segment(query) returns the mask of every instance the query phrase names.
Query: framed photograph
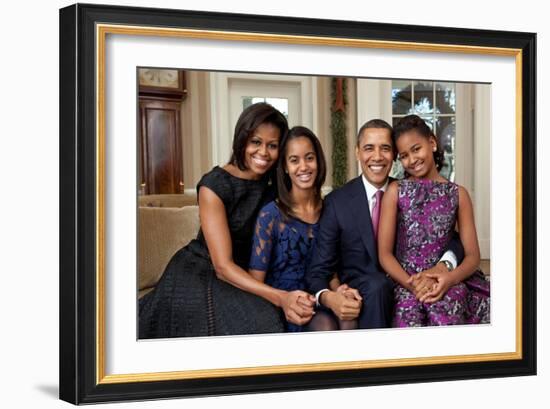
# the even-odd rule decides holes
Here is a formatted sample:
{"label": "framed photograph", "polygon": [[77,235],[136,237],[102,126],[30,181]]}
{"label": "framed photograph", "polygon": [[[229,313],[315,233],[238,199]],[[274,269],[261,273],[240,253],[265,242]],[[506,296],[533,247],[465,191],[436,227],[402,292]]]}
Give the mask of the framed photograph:
{"label": "framed photograph", "polygon": [[[60,10],[60,399],[76,404],[114,401],[297,390],[526,375],[536,375],[536,34],[526,33],[156,9],[83,5],[73,5]],[[327,176],[322,188],[323,196],[361,175],[361,163],[356,160],[357,135],[363,124],[376,117],[394,126],[410,114],[417,114],[438,138],[443,162],[440,174],[470,192],[485,280],[490,284],[490,315],[477,325],[454,325],[338,331],[259,333],[211,331],[169,336],[143,336],[140,317],[141,301],[153,293],[173,254],[195,238],[200,228],[196,192],[203,174],[228,163],[232,152],[233,131],[243,111],[259,103],[274,106],[290,126],[304,126],[313,131],[325,152]],[[391,175],[400,178],[405,171],[396,160]]]}

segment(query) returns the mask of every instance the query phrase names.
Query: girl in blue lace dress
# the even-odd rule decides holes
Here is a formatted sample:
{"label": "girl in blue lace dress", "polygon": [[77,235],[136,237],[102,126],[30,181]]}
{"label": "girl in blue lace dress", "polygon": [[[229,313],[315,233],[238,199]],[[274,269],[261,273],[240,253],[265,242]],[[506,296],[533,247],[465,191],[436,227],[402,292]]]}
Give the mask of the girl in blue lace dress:
{"label": "girl in blue lace dress", "polygon": [[304,127],[293,127],[282,143],[277,173],[278,189],[278,200],[270,202],[260,210],[255,229],[249,269],[252,276],[280,291],[293,293],[298,299],[295,308],[285,310],[286,328],[287,332],[300,332],[305,324],[309,322],[314,314],[313,309],[314,297],[304,291],[305,285],[304,278],[306,266],[309,262],[314,241],[319,228],[318,222],[322,207],[321,190],[326,174],[326,165],[321,145],[314,133]]}

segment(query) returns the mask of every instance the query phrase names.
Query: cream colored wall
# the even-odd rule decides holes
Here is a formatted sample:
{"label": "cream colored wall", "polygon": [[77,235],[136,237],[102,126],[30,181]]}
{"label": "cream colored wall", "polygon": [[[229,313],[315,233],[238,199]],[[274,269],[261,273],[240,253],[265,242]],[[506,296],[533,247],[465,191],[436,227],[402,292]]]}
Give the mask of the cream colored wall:
{"label": "cream colored wall", "polygon": [[491,132],[491,86],[487,84],[476,84],[474,87],[474,110],[473,149],[474,155],[472,163],[473,171],[473,187],[470,193],[474,204],[475,220],[481,254],[482,258],[486,259],[490,259],[491,225],[491,142],[492,137]]}
{"label": "cream colored wall", "polygon": [[182,104],[181,119],[182,117],[182,138],[184,180],[185,190],[193,190],[203,174],[210,170],[212,161],[211,156],[211,123],[210,119],[211,113],[211,106],[209,84],[209,72],[187,71],[186,75],[188,95]]}

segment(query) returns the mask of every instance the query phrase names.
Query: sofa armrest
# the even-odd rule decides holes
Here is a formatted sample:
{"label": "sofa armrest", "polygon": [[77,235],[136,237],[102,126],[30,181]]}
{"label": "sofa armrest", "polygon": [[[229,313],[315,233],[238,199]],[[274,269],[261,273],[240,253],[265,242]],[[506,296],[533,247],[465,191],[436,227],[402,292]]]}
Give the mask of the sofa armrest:
{"label": "sofa armrest", "polygon": [[138,287],[139,291],[155,286],[171,258],[177,251],[196,237],[200,226],[197,205],[178,208],[144,207],[138,207]]}

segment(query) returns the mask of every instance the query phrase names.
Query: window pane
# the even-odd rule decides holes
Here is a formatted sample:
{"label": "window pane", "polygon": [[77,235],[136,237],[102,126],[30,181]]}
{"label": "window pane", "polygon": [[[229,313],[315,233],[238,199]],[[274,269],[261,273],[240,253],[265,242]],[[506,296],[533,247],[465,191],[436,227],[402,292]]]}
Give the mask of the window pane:
{"label": "window pane", "polygon": [[288,99],[282,98],[266,98],[266,102],[271,105],[278,110],[288,119]]}
{"label": "window pane", "polygon": [[440,172],[443,176],[451,181],[455,181],[455,157],[456,135],[456,118],[454,117],[439,117],[437,120],[437,133],[439,144],[444,153],[445,159],[443,167]]}
{"label": "window pane", "polygon": [[402,81],[396,80],[392,82],[392,111],[394,115],[407,114],[411,112],[412,105],[411,102],[411,88],[412,83],[409,81]]}
{"label": "window pane", "polygon": [[252,99],[252,97],[244,97],[242,98],[243,104],[243,110],[247,108],[248,107],[253,104]]}
{"label": "window pane", "polygon": [[415,112],[419,115],[426,114],[430,114],[434,112],[433,105],[434,107],[433,94],[433,82],[414,82],[414,108]]}
{"label": "window pane", "polygon": [[278,110],[288,119],[288,99],[284,98],[257,97],[248,96],[246,97],[242,97],[243,110],[249,106],[253,104],[261,102],[265,102],[271,105]]}
{"label": "window pane", "polygon": [[392,166],[392,168],[390,172],[390,177],[394,178],[399,180],[405,178],[405,174],[404,169],[400,161],[399,160],[395,160]]}
{"label": "window pane", "polygon": [[456,100],[455,83],[436,83],[436,112],[443,114],[454,114],[456,111]]}
{"label": "window pane", "polygon": [[430,116],[428,117],[421,117],[426,123],[430,128],[433,132],[434,130],[434,117]]}

